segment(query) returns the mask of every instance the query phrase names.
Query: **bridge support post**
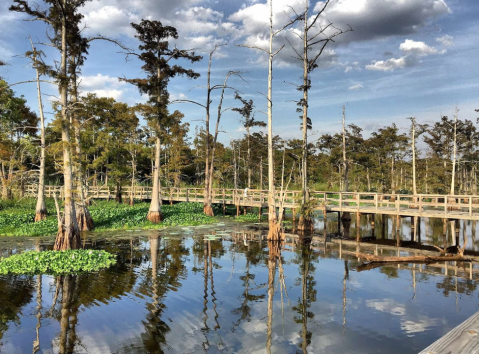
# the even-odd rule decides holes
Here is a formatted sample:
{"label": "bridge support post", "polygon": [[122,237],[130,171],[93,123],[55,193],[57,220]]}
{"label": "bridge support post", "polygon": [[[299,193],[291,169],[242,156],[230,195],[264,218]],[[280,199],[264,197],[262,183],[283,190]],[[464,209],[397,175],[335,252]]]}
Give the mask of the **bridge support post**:
{"label": "bridge support post", "polygon": [[447,247],[447,220],[445,217],[443,220],[443,235],[444,251]]}
{"label": "bridge support post", "polygon": [[411,227],[410,231],[411,241],[416,241],[416,231],[415,218],[417,217],[412,216],[411,219]]}
{"label": "bridge support post", "polygon": [[387,229],[386,231],[387,226],[386,221],[386,216],[385,214],[381,214],[382,228],[381,238],[384,239],[386,234]]}
{"label": "bridge support post", "polygon": [[323,216],[324,214],[323,223],[323,232],[325,239],[327,236],[327,211],[326,206],[323,210]]}
{"label": "bridge support post", "polygon": [[238,204],[235,206],[237,207],[237,211],[236,216],[239,216],[240,214],[240,205]]}
{"label": "bridge support post", "polygon": [[373,214],[372,217],[373,218],[371,222],[371,228],[372,238],[375,238],[375,214]]}
{"label": "bridge support post", "polygon": [[417,223],[416,221],[417,227],[416,225],[417,230],[417,234],[416,241],[420,243],[421,241],[421,219],[420,217],[416,217]]}
{"label": "bridge support post", "polygon": [[337,229],[338,231],[338,236],[341,236],[341,212],[338,212],[337,223],[339,224],[337,225],[338,229]]}
{"label": "bridge support post", "polygon": [[262,211],[262,207],[260,205],[259,207],[258,218],[258,222],[261,222]]}
{"label": "bridge support post", "polygon": [[398,248],[400,245],[400,234],[401,218],[399,214],[397,215],[396,216],[396,244]]}
{"label": "bridge support post", "polygon": [[356,238],[357,242],[360,242],[361,235],[361,231],[360,220],[361,214],[358,212],[356,212]]}

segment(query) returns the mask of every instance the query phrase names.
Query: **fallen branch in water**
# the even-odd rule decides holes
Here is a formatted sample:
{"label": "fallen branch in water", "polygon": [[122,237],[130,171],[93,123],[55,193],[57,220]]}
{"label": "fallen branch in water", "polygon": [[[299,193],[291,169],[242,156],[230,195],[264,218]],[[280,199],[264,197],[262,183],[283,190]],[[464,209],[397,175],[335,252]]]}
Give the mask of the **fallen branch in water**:
{"label": "fallen branch in water", "polygon": [[401,256],[379,256],[357,252],[356,257],[366,260],[370,262],[389,263],[421,263],[430,263],[448,261],[454,261],[471,262],[473,259],[464,258],[464,256]]}

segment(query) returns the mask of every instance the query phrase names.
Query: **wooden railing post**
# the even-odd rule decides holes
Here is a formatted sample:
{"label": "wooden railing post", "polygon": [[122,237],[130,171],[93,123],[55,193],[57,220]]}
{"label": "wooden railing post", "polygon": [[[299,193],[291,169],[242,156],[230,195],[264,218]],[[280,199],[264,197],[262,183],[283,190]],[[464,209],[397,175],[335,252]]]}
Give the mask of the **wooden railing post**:
{"label": "wooden railing post", "polygon": [[472,216],[472,198],[470,195],[469,200],[469,216]]}
{"label": "wooden railing post", "polygon": [[375,206],[376,212],[378,212],[378,206],[379,208],[378,203],[378,194],[376,193],[374,194]]}
{"label": "wooden railing post", "polygon": [[446,216],[447,212],[447,200],[448,200],[447,196],[445,196],[444,201],[444,213]]}
{"label": "wooden railing post", "polygon": [[396,211],[399,212],[400,210],[400,196],[396,195],[396,203],[395,201],[396,205]]}

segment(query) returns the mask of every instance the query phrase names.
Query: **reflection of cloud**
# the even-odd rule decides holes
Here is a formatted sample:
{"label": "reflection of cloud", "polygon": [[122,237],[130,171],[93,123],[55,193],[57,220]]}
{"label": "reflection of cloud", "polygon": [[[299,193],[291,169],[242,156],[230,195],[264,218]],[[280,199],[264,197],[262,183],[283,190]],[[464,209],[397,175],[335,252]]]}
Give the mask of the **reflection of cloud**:
{"label": "reflection of cloud", "polygon": [[359,83],[354,85],[353,85],[348,88],[348,90],[352,91],[362,89],[363,87],[363,85]]}
{"label": "reflection of cloud", "polygon": [[437,322],[437,320],[428,318],[427,319],[423,319],[418,321],[409,320],[402,322],[401,323],[401,329],[404,331],[408,334],[410,334],[424,332],[430,327],[434,326]]}
{"label": "reflection of cloud", "polygon": [[376,309],[378,311],[390,313],[390,314],[395,315],[402,316],[406,314],[406,310],[404,306],[398,303],[391,299],[385,299],[381,300],[367,300],[366,302],[366,306],[372,308]]}

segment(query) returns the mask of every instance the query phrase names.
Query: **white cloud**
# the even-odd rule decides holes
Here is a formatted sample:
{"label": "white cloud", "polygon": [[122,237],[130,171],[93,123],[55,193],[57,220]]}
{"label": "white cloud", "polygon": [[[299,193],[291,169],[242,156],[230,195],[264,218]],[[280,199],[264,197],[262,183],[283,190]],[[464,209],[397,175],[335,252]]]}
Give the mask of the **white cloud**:
{"label": "white cloud", "polygon": [[353,85],[348,88],[348,90],[352,91],[357,90],[359,90],[363,88],[363,85],[360,83]]}
{"label": "white cloud", "polygon": [[452,36],[448,35],[444,35],[444,36],[436,38],[436,41],[440,43],[444,46],[446,47],[450,47],[454,45],[454,39]]}
{"label": "white cloud", "polygon": [[397,69],[401,69],[407,66],[408,65],[407,58],[408,57],[403,57],[399,58],[392,58],[385,61],[376,61],[369,65],[365,65],[367,70],[378,71],[393,71]]}
{"label": "white cloud", "polygon": [[126,82],[121,82],[115,77],[111,77],[107,75],[98,74],[94,76],[84,76],[80,77],[80,86],[83,94],[90,93],[94,93],[101,97],[112,97],[118,101],[122,98],[124,93],[128,86]]}
{"label": "white cloud", "polygon": [[[335,48],[339,45],[354,41],[369,40],[416,33],[435,19],[451,12],[444,0],[342,0],[331,2],[317,23],[318,27],[324,27],[331,21],[336,28],[347,30],[350,24],[354,31],[343,34],[336,38],[336,42],[328,44],[329,51],[324,52],[320,59],[319,65],[326,66],[333,64],[338,64],[337,55]],[[239,24],[241,30],[244,36],[244,44],[251,47],[253,46],[267,49],[269,44],[269,0],[262,3],[255,1],[237,11],[230,16],[228,20]],[[300,61],[293,58],[297,55],[288,44],[287,38],[298,50],[302,48],[301,39],[296,35],[302,31],[301,24],[298,23],[296,28],[290,28],[275,36],[274,52],[282,45],[286,45],[278,57],[278,66],[300,65]],[[302,12],[304,7],[304,0],[275,0],[273,4],[273,19],[274,27],[278,28],[287,23],[294,14],[292,7],[298,13]],[[324,2],[320,1],[315,4],[314,9],[310,15],[310,19],[324,6]],[[258,63],[265,64],[265,54],[256,50],[259,59],[251,61]],[[323,36],[330,36],[336,29],[330,26]],[[356,68],[350,65],[345,67],[345,72],[349,72]],[[313,49],[311,56],[315,54]]]}
{"label": "white cloud", "polygon": [[442,54],[446,53],[446,50],[439,51],[435,48],[430,46],[423,42],[407,39],[402,43],[400,44],[399,48],[405,55],[399,58],[392,58],[385,60],[375,61],[371,64],[365,66],[367,70],[378,71],[382,71],[386,72],[413,66],[417,65],[421,61],[418,59],[431,55]]}
{"label": "white cloud", "polygon": [[430,46],[423,42],[406,39],[405,42],[401,43],[399,49],[406,54],[410,55],[423,56],[438,54],[440,52],[435,48]]}

